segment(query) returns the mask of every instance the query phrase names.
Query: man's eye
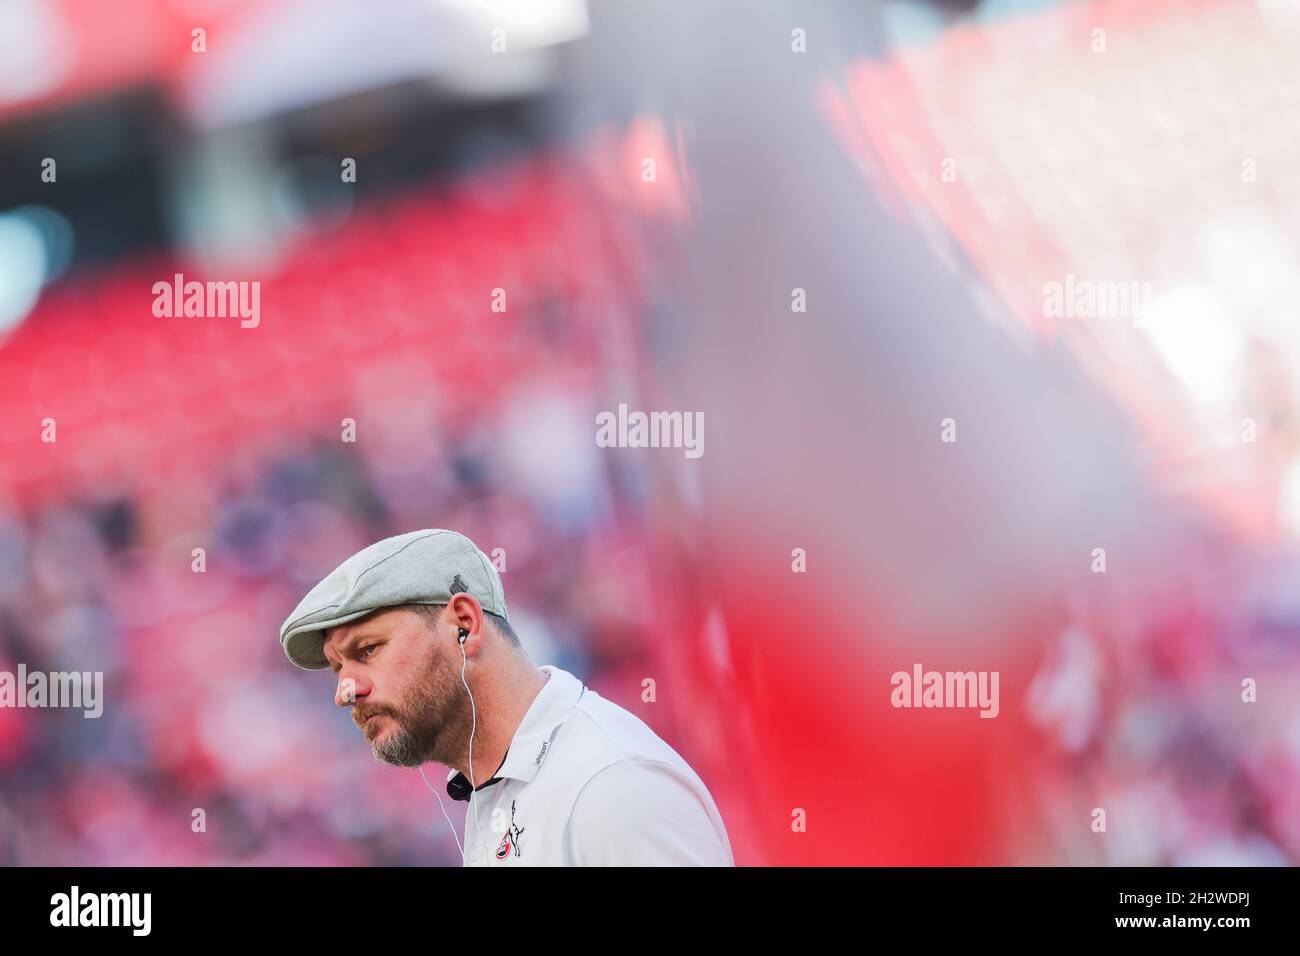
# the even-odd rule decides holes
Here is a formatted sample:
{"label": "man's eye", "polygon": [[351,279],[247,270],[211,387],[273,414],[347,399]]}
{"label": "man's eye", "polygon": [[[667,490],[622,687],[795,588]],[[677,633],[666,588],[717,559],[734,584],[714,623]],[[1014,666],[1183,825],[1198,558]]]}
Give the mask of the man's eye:
{"label": "man's eye", "polygon": [[378,644],[370,644],[372,645],[367,645],[361,649],[361,653],[363,657],[367,657],[371,656],[368,652],[378,647]]}

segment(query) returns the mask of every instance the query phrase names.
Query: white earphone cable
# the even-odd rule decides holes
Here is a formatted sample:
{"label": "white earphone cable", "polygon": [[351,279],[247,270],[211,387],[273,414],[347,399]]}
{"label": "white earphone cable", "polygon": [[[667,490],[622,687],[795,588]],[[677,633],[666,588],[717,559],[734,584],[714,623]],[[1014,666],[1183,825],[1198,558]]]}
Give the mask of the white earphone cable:
{"label": "white earphone cable", "polygon": [[[467,663],[463,639],[459,643],[463,660],[461,675],[462,682],[470,699],[472,720],[469,748],[469,764],[471,792],[470,797],[470,813],[474,816],[475,835],[478,836],[478,820],[475,794],[477,789],[473,766],[473,740],[476,733],[476,707],[474,699],[465,677]],[[462,864],[466,865],[466,847],[462,845],[454,826],[437,791],[428,781],[421,766],[419,772],[427,788],[434,792],[451,831],[462,858]]]}
{"label": "white earphone cable", "polygon": [[[476,838],[479,833],[479,823],[475,798],[477,786],[473,765],[473,741],[476,730],[476,709],[474,699],[465,677],[465,669],[467,665],[467,659],[462,640],[460,644],[463,660],[461,678],[471,702],[472,720],[471,736],[469,743],[469,765],[471,790],[470,799],[471,806],[470,811],[474,818],[475,832]],[[464,863],[464,849],[462,849],[462,859]]]}
{"label": "white earphone cable", "polygon": [[463,861],[464,859],[464,852],[459,837],[456,832],[454,825],[449,816],[438,792],[428,781],[421,765],[419,772],[426,785],[435,795],[444,814]]}

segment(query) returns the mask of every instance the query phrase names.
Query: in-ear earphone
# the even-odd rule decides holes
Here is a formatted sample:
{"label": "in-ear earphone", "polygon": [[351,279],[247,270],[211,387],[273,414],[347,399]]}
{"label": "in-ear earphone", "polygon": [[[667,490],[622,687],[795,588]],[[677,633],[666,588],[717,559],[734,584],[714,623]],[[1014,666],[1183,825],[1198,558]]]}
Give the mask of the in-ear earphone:
{"label": "in-ear earphone", "polygon": [[459,627],[459,641],[462,645],[469,635],[469,631],[463,627]]}

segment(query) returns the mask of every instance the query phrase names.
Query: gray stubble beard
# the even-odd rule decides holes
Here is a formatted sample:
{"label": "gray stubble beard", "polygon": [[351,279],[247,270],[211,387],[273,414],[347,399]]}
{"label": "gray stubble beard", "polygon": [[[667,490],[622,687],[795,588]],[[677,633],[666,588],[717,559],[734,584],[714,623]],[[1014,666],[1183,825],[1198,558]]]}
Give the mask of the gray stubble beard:
{"label": "gray stubble beard", "polygon": [[372,754],[381,762],[400,767],[417,767],[426,762],[434,761],[443,763],[456,758],[446,750],[449,738],[454,737],[468,712],[468,701],[458,675],[438,671],[436,662],[431,661],[425,681],[418,685],[397,714],[387,714],[398,726],[382,740],[372,743]]}

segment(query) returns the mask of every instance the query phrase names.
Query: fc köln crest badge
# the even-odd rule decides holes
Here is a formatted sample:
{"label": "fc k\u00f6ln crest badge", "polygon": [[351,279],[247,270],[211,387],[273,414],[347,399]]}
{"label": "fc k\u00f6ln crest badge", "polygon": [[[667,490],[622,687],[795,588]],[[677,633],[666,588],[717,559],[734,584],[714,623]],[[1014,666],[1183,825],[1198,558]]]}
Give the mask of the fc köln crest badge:
{"label": "fc k\u00f6ln crest badge", "polygon": [[521,856],[519,839],[524,830],[515,825],[515,801],[512,801],[511,810],[511,822],[510,826],[496,850],[496,859],[505,860],[512,852],[517,857]]}

